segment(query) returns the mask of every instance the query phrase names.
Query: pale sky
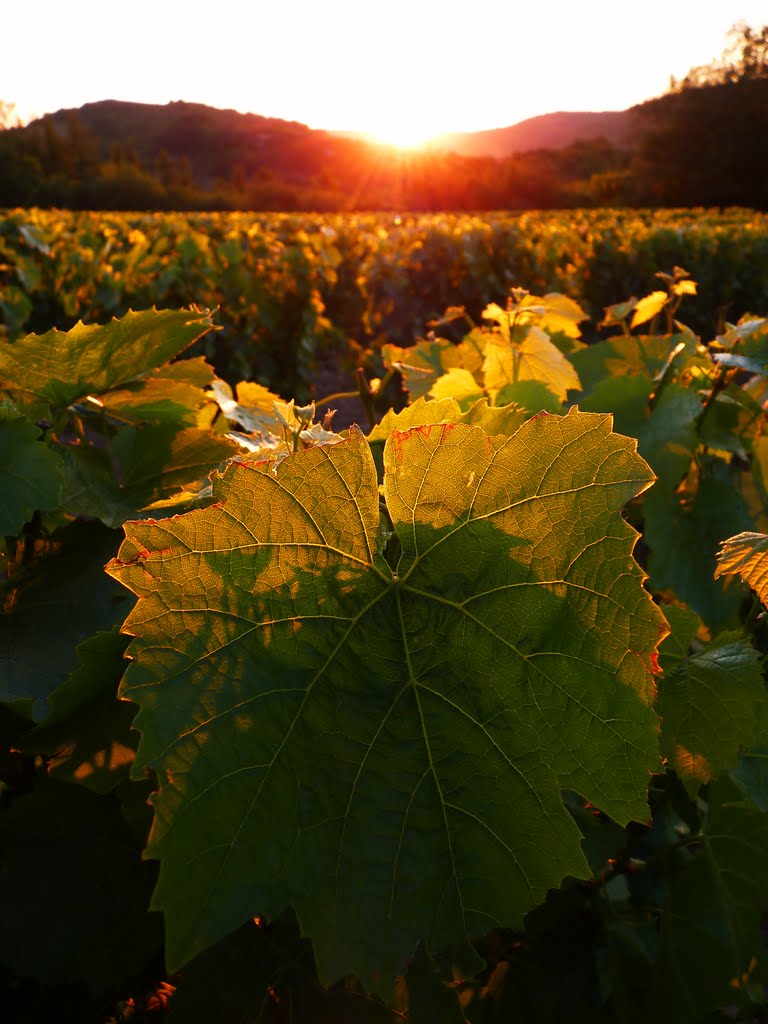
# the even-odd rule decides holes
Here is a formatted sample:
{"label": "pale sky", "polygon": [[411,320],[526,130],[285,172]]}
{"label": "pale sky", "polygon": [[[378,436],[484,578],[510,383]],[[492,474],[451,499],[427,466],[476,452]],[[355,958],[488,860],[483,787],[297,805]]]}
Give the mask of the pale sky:
{"label": "pale sky", "polygon": [[671,74],[680,78],[691,68],[721,55],[729,28],[741,19],[756,27],[768,23],[768,0],[586,0],[534,0],[523,5],[512,0],[359,0],[133,0],[125,4],[96,0],[0,0],[0,99],[14,103],[23,118],[107,98],[160,104],[179,99],[300,121],[316,128],[364,131],[384,137],[424,138],[446,131],[466,131],[505,126],[534,115],[562,110],[619,110],[665,91]]}

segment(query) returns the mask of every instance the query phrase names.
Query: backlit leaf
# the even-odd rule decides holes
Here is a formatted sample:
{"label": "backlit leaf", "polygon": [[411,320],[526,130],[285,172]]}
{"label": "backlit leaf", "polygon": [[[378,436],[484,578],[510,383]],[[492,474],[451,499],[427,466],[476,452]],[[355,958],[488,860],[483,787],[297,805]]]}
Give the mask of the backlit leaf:
{"label": "backlit leaf", "polygon": [[630,325],[630,329],[648,322],[660,312],[666,304],[668,299],[668,293],[661,291],[656,291],[639,300],[635,305]]}
{"label": "backlit leaf", "polygon": [[756,592],[763,604],[768,604],[768,535],[751,532],[743,532],[725,540],[717,556],[717,564],[714,574],[716,578],[730,574],[736,574]]}
{"label": "backlit leaf", "polygon": [[521,343],[512,345],[489,343],[485,350],[485,360],[483,366],[486,390],[491,394],[495,394],[507,385],[526,380],[541,381],[559,400],[566,401],[568,389],[581,389],[579,378],[573,366],[549,339],[545,332],[536,327],[530,327]]}
{"label": "backlit leaf", "polygon": [[454,398],[463,407],[470,405],[484,397],[482,389],[469,371],[456,367],[451,367],[448,371],[437,379],[430,389],[429,394],[433,399]]}
{"label": "backlit leaf", "polygon": [[42,335],[31,334],[15,343],[0,343],[0,386],[7,391],[21,409],[65,408],[77,400],[91,394],[97,395],[126,382],[143,372],[158,368],[212,328],[209,312],[154,310],[131,312],[104,325],[86,325],[80,322],[67,333],[54,329]]}
{"label": "backlit leaf", "polygon": [[477,964],[466,939],[501,922],[514,925],[565,875],[588,875],[577,830],[559,798],[563,788],[578,792],[620,822],[647,818],[646,781],[658,762],[652,663],[666,626],[642,587],[643,574],[630,555],[637,536],[620,516],[623,505],[652,481],[632,442],[610,433],[610,417],[574,413],[530,419],[511,437],[489,436],[477,427],[443,424],[392,434],[385,447],[384,497],[398,543],[392,552],[379,546],[380,492],[370,448],[356,429],[340,444],[312,448],[275,464],[232,464],[214,481],[215,506],[172,519],[132,523],[110,572],[141,598],[124,627],[133,636],[123,694],[142,706],[135,724],[142,736],[134,771],[155,770],[159,782],[148,854],[163,864],[153,905],[166,913],[169,966],[172,970],[257,913],[270,919],[294,905],[303,931],[313,937],[322,976],[334,978],[352,971],[381,981],[397,973],[422,937],[431,949],[450,948],[458,962]]}

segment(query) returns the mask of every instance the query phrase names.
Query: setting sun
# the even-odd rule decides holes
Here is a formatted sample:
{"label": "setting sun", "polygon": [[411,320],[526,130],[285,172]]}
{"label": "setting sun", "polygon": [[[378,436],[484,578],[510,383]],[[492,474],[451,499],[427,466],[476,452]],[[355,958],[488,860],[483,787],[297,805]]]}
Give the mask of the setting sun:
{"label": "setting sun", "polygon": [[400,150],[414,150],[422,148],[436,135],[435,129],[425,125],[424,120],[412,121],[405,118],[401,120],[386,123],[365,133],[365,138],[372,143],[390,146]]}

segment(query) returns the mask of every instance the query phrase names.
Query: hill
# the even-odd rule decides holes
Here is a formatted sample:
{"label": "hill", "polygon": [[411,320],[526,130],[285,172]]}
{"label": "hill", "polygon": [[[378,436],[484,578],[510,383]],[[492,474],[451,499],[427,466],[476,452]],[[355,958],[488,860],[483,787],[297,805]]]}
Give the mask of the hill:
{"label": "hill", "polygon": [[606,111],[602,112],[558,112],[532,117],[507,127],[468,133],[450,133],[442,135],[432,141],[431,147],[450,151],[467,156],[491,156],[501,159],[516,153],[539,149],[560,149],[579,141],[603,138],[620,149],[629,145],[632,132],[632,111]]}
{"label": "hill", "polygon": [[[36,205],[94,209],[154,209],[381,210],[524,209],[615,202],[628,156],[605,138],[617,134],[620,115],[552,115],[497,131],[445,137],[445,144],[407,154],[357,137],[313,129],[300,123],[179,101],[164,106],[107,100],[49,114],[27,126],[0,132],[0,206]],[[590,185],[600,174],[600,195]],[[591,140],[579,141],[580,132],[591,133]]]}

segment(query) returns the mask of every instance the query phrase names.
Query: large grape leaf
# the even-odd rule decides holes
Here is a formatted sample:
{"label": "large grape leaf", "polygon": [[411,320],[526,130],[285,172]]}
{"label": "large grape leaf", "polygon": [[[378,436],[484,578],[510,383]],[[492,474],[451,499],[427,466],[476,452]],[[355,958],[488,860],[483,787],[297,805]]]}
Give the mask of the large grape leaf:
{"label": "large grape leaf", "polygon": [[19,408],[36,412],[50,408],[63,408],[90,394],[99,394],[126,382],[143,372],[159,367],[212,328],[209,311],[169,310],[158,311],[153,309],[139,312],[130,311],[119,320],[115,319],[104,325],[77,323],[68,333],[53,329],[42,335],[30,335],[14,343],[0,343],[0,386],[9,393]]}
{"label": "large grape leaf", "polygon": [[737,765],[740,749],[754,745],[759,740],[758,723],[765,720],[768,703],[760,666],[760,656],[742,632],[722,633],[699,651],[690,651],[690,645],[701,624],[699,617],[689,610],[670,606],[665,612],[673,633],[664,640],[660,649],[660,663],[665,675],[659,686],[658,711],[662,719],[661,750],[692,794],[723,769]]}
{"label": "large grape leaf", "polygon": [[370,448],[355,428],[343,443],[307,450],[275,464],[232,464],[214,478],[215,505],[173,519],[126,524],[126,540],[108,570],[140,598],[124,629],[134,637],[122,694],[139,704],[136,773],[151,767],[160,781],[148,854],[163,862],[153,905],[165,911],[171,970],[257,913],[271,919],[290,903],[315,944],[322,976],[335,977],[353,971],[373,980],[395,974],[421,938],[468,961],[467,937],[502,923],[514,924],[566,875],[588,875],[576,827],[560,800],[561,789],[575,790],[620,822],[646,818],[647,774],[658,766],[656,715],[652,712],[654,651],[667,626],[642,588],[642,572],[630,556],[637,536],[619,514],[623,505],[653,478],[630,440],[610,433],[610,417],[573,412],[565,418],[540,415],[506,438],[463,424],[439,424],[393,433],[385,447],[383,493],[396,538],[382,552],[379,487]]}

